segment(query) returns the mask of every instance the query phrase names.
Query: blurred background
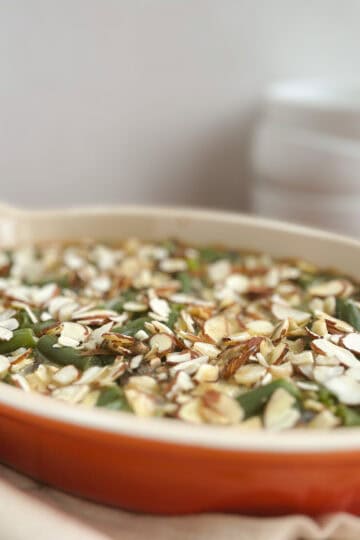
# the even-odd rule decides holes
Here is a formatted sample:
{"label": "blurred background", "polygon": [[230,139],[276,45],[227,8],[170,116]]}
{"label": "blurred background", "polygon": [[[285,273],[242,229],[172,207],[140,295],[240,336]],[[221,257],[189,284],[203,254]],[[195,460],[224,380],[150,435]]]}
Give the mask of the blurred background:
{"label": "blurred background", "polygon": [[[316,189],[317,197],[314,204],[314,170],[302,169],[307,153],[296,162],[296,184],[288,188],[284,179],[290,161],[284,161],[282,187],[275,188],[277,169],[267,176],[267,155],[263,156],[257,134],[266,119],[264,96],[272,83],[292,79],[345,81],[354,78],[360,47],[360,1],[314,0],[305,2],[298,0],[61,0],[3,0],[0,5],[0,159],[1,199],[14,204],[39,207],[96,203],[166,203],[223,208],[273,215],[357,234],[359,221],[352,204],[359,201],[356,177],[350,181],[345,198],[337,177],[332,181],[331,200],[322,200],[327,171]],[[326,139],[338,149],[339,138],[346,156],[352,154],[352,170],[359,154],[356,133],[336,133],[334,142],[330,131]],[[316,169],[329,158],[323,154],[311,162]],[[270,157],[276,152],[286,158],[281,146],[268,151]],[[355,212],[343,227],[344,211]],[[341,205],[341,210],[333,222],[331,216]],[[336,161],[330,168],[337,171]],[[351,148],[344,147],[351,139]]]}

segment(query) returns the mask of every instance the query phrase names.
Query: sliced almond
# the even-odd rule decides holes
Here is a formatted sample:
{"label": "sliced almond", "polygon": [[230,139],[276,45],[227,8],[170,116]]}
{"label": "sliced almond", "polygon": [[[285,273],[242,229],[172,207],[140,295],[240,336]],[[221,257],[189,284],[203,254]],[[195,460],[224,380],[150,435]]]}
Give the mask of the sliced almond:
{"label": "sliced almond", "polygon": [[273,350],[270,356],[269,360],[271,364],[280,364],[287,354],[289,350],[287,343],[279,342]]}
{"label": "sliced almond", "polygon": [[337,427],[340,423],[340,419],[334,415],[331,411],[325,409],[315,416],[307,425],[307,427],[315,429],[331,429]]}
{"label": "sliced almond", "polygon": [[155,351],[158,355],[164,355],[168,353],[173,350],[174,346],[174,340],[169,334],[165,333],[159,333],[154,335],[150,338],[149,342],[151,349]]}
{"label": "sliced almond", "polygon": [[86,327],[80,324],[72,322],[63,322],[61,326],[61,332],[58,341],[59,344],[63,346],[77,347],[86,340],[89,334],[89,329]]}
{"label": "sliced almond", "polygon": [[178,413],[178,417],[183,420],[192,423],[199,424],[203,423],[202,415],[201,417],[200,412],[200,398],[194,398],[181,406]]}
{"label": "sliced almond", "polygon": [[307,322],[311,317],[310,313],[295,309],[289,306],[278,303],[279,304],[273,304],[272,308],[272,312],[275,317],[280,320],[291,319],[300,324]]}
{"label": "sliced almond", "polygon": [[263,378],[267,371],[265,367],[257,364],[249,364],[238,367],[239,368],[234,375],[235,380],[238,384],[246,386],[252,386],[258,382]]}
{"label": "sliced almond", "polygon": [[281,340],[282,338],[286,336],[289,329],[289,321],[286,317],[286,319],[282,320],[277,324],[271,337],[274,342]]}
{"label": "sliced almond", "polygon": [[170,368],[170,374],[173,376],[177,373],[181,371],[185,371],[187,373],[191,375],[197,372],[200,366],[208,362],[208,357],[206,356],[201,356],[185,362],[183,362],[177,363],[177,364]]}
{"label": "sliced almond", "polygon": [[178,353],[180,352],[176,352],[174,353],[168,353],[166,359],[167,363],[172,364],[176,364],[189,361],[191,360],[191,356],[190,352],[186,352]]}
{"label": "sliced almond", "polygon": [[169,317],[170,312],[170,308],[168,303],[166,300],[155,297],[150,300],[149,304],[152,311],[157,315],[166,319]]}
{"label": "sliced almond", "polygon": [[241,274],[235,273],[233,274],[232,274],[226,278],[225,283],[226,287],[239,294],[241,294],[247,292],[249,285],[249,278],[246,276]]}
{"label": "sliced almond", "polygon": [[291,352],[288,353],[287,358],[293,365],[301,365],[312,364],[314,363],[314,359],[312,351],[304,351],[301,353],[295,354]]}
{"label": "sliced almond", "polygon": [[280,431],[294,427],[300,418],[300,413],[294,406],[296,402],[295,398],[282,388],[278,388],[272,395],[266,406],[264,413],[264,422],[265,428],[274,431]]}
{"label": "sliced almond", "polygon": [[146,393],[133,388],[125,388],[125,395],[132,409],[137,416],[144,417],[149,417],[154,416],[156,410],[156,406],[154,398],[150,395]]}
{"label": "sliced almond", "polygon": [[78,374],[79,374],[78,370],[72,365],[68,365],[66,366],[65,366],[59,370],[53,375],[52,380],[56,383],[63,386],[71,384],[78,378]]}
{"label": "sliced almond", "polygon": [[341,376],[344,372],[344,366],[316,366],[313,370],[313,374],[314,378],[318,383],[323,384],[335,377]]}
{"label": "sliced almond", "polygon": [[314,322],[311,327],[312,337],[316,337],[321,336],[319,337],[324,337],[328,334],[328,330],[326,322],[324,319],[319,319]]}
{"label": "sliced almond", "polygon": [[218,366],[216,366],[206,363],[207,364],[202,364],[199,368],[194,378],[196,380],[199,382],[216,382],[219,376],[219,370]]}
{"label": "sliced almond", "polygon": [[215,343],[219,343],[228,333],[228,324],[227,320],[224,315],[217,315],[219,316],[212,317],[205,322],[204,327],[204,331],[206,335],[213,339]]}
{"label": "sliced almond", "polygon": [[343,280],[333,280],[322,283],[315,284],[307,288],[309,295],[316,296],[324,298],[331,296],[339,296],[343,293],[345,288]]}
{"label": "sliced almond", "polygon": [[220,260],[208,265],[207,271],[210,279],[213,283],[224,281],[231,271],[231,266],[229,261],[224,259],[225,260]]}
{"label": "sliced almond", "polygon": [[329,391],[330,390],[333,394],[335,394],[339,401],[347,405],[360,405],[360,383],[351,377],[345,374],[337,377],[332,378],[328,380],[323,383]]}
{"label": "sliced almond", "polygon": [[360,333],[348,333],[342,340],[342,345],[346,347],[349,350],[356,354],[360,354]]}
{"label": "sliced almond", "polygon": [[269,372],[271,373],[272,377],[273,380],[277,379],[281,379],[285,378],[286,379],[290,378],[293,372],[293,368],[291,363],[289,362],[285,362],[279,365],[271,365],[269,368]]}
{"label": "sliced almond", "polygon": [[200,413],[206,422],[225,425],[230,424],[237,424],[243,419],[244,413],[242,408],[236,400],[222,393],[216,391],[210,390],[203,395],[200,404]]}
{"label": "sliced almond", "polygon": [[348,367],[355,367],[359,366],[359,361],[353,354],[350,350],[344,348],[334,344],[327,340],[323,338],[319,338],[312,341],[311,346],[314,351],[318,353],[322,354],[326,356],[333,356],[337,358],[341,363]]}
{"label": "sliced almond", "polygon": [[199,353],[199,354],[208,356],[210,358],[216,358],[219,353],[220,353],[220,349],[209,343],[202,342],[198,341],[199,342],[195,342],[192,348],[195,352]]}
{"label": "sliced almond", "polygon": [[274,328],[273,324],[269,321],[265,320],[255,320],[246,324],[247,329],[251,335],[260,336],[270,336],[274,333]]}

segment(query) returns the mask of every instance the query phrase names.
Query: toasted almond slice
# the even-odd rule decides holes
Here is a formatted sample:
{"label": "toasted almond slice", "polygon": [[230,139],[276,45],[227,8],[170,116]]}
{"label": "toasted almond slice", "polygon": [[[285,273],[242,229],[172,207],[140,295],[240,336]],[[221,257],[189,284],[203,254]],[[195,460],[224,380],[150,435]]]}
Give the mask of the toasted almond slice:
{"label": "toasted almond slice", "polygon": [[125,302],[123,307],[126,311],[135,312],[140,312],[145,311],[149,308],[148,307],[146,304],[139,302],[131,301],[127,301],[129,302]]}
{"label": "toasted almond slice", "polygon": [[346,347],[349,350],[356,354],[360,354],[360,333],[357,333],[353,332],[355,333],[350,333],[345,336],[342,340],[342,345]]}
{"label": "toasted almond slice", "polygon": [[63,322],[61,326],[61,332],[58,341],[59,344],[65,346],[77,347],[83,342],[85,341],[89,334],[89,329],[86,327],[80,324],[72,322]]}
{"label": "toasted almond slice", "polygon": [[310,313],[295,309],[289,306],[284,305],[279,303],[275,303],[272,307],[272,312],[275,317],[280,320],[291,319],[300,324],[307,322],[311,317]]}
{"label": "toasted almond slice", "polygon": [[360,366],[356,368],[350,368],[346,371],[346,375],[347,375],[360,382]]}
{"label": "toasted almond slice", "polygon": [[240,366],[234,375],[235,381],[239,384],[246,386],[251,386],[258,382],[263,378],[267,371],[265,367],[261,365],[257,364],[248,364],[246,365]]}
{"label": "toasted almond slice", "polygon": [[343,403],[347,405],[360,405],[360,383],[351,377],[345,374],[337,377],[332,378],[328,380],[323,383],[326,387],[329,390]]}
{"label": "toasted almond slice", "polygon": [[165,319],[167,319],[170,313],[170,308],[168,303],[166,300],[155,297],[150,300],[149,304],[152,311],[157,315]]}
{"label": "toasted almond slice", "polygon": [[129,388],[133,388],[144,392],[156,392],[158,388],[158,386],[157,382],[154,378],[149,376],[144,375],[142,376],[132,376],[129,378],[128,385]]}
{"label": "toasted almond slice", "polygon": [[225,260],[220,260],[207,266],[207,272],[210,279],[213,283],[224,281],[231,272],[231,265],[229,261],[224,259]]}
{"label": "toasted almond slice", "polygon": [[246,324],[247,329],[251,335],[260,336],[270,336],[274,333],[274,328],[273,324],[269,321],[265,320],[255,320]]}
{"label": "toasted almond slice", "polygon": [[[315,383],[310,382],[306,381],[296,381],[296,384],[300,389],[304,390],[313,391],[317,391],[319,388],[319,386]],[[320,402],[315,402],[318,403]]]}
{"label": "toasted almond slice", "polygon": [[83,324],[85,320],[89,320],[94,319],[94,320],[101,319],[103,324],[108,320],[119,315],[116,311],[111,310],[99,309],[91,309],[86,311],[78,310],[72,313],[72,320],[77,321],[81,321]]}
{"label": "toasted almond slice", "polygon": [[159,333],[154,335],[150,338],[149,342],[151,349],[155,351],[158,355],[163,355],[173,350],[174,346],[174,341],[170,335],[166,333]]}
{"label": "toasted almond slice", "polygon": [[202,355],[206,355],[210,358],[216,358],[219,353],[220,353],[220,349],[209,343],[201,342],[199,341],[194,343],[193,347],[192,347],[194,351]]}
{"label": "toasted almond slice", "polygon": [[300,418],[300,412],[293,407],[296,401],[295,398],[282,388],[278,388],[272,395],[264,411],[264,422],[265,428],[274,431],[280,431],[294,427]]}
{"label": "toasted almond slice", "polygon": [[331,296],[341,296],[345,289],[344,280],[332,280],[322,283],[314,284],[308,288],[308,293],[313,296],[324,298]]}
{"label": "toasted almond slice", "polygon": [[204,423],[200,414],[200,398],[195,398],[188,401],[179,408],[178,417],[183,420],[192,423],[199,424]]}
{"label": "toasted almond slice", "polygon": [[316,334],[315,335],[311,336],[316,338],[318,336],[323,337],[327,335],[328,333],[327,325],[325,320],[324,319],[320,319],[313,322],[311,329],[312,334]]}
{"label": "toasted almond slice", "polygon": [[294,352],[289,352],[287,356],[287,359],[294,365],[306,365],[312,364],[314,363],[314,359],[312,351],[307,350],[300,353],[296,354],[292,353]]}
{"label": "toasted almond slice", "polygon": [[89,386],[85,384],[79,385],[74,384],[55,389],[52,393],[52,396],[63,401],[71,403],[78,403],[84,399],[89,390]]}
{"label": "toasted almond slice", "polygon": [[79,371],[72,365],[68,365],[66,366],[65,366],[59,370],[53,375],[52,380],[56,383],[62,386],[68,385],[74,382],[77,379]]}
{"label": "toasted almond slice", "polygon": [[323,429],[331,429],[337,427],[340,423],[340,419],[334,415],[331,411],[325,409],[318,413],[308,424],[308,428]]}
{"label": "toasted almond slice", "polygon": [[140,365],[143,359],[143,355],[137,355],[133,357],[130,362],[130,369],[133,370],[137,369]]}
{"label": "toasted almond slice", "polygon": [[190,352],[184,352],[178,353],[180,352],[177,352],[173,353],[168,353],[166,359],[167,363],[172,364],[176,364],[184,362],[187,362],[191,360],[191,356]]}
{"label": "toasted almond slice", "polygon": [[285,357],[289,350],[288,346],[286,343],[280,342],[273,350],[270,356],[269,360],[271,364],[279,364]]}
{"label": "toasted almond slice", "polygon": [[10,330],[1,326],[0,327],[0,341],[7,341],[11,340],[13,336],[13,332]]}
{"label": "toasted almond slice", "polygon": [[174,333],[167,325],[162,323],[162,322],[155,320],[153,320],[152,323],[151,323],[155,330],[156,330],[160,333],[166,333],[173,336],[174,334]]}
{"label": "toasted almond slice", "polygon": [[315,381],[321,384],[325,384],[329,380],[335,377],[341,376],[344,372],[344,366],[315,366],[313,370],[313,374]]}
{"label": "toasted almond slice", "polygon": [[340,364],[339,359],[334,356],[333,356],[316,355],[315,361],[316,365],[327,366],[339,366]]}
{"label": "toasted almond slice", "polygon": [[218,366],[211,365],[206,363],[207,364],[202,364],[199,368],[194,378],[196,380],[199,382],[216,382],[219,376],[219,370]]}
{"label": "toasted almond slice", "polygon": [[105,372],[106,368],[98,366],[92,366],[84,371],[79,379],[76,384],[91,384],[95,382],[96,381],[98,381]]}
{"label": "toasted almond slice", "polygon": [[248,292],[247,291],[249,287],[249,278],[243,274],[235,273],[227,277],[225,281],[225,284],[227,288],[239,294],[244,294],[242,293]]}
{"label": "toasted almond slice", "polygon": [[200,366],[208,362],[208,356],[201,356],[185,362],[181,362],[177,364],[170,368],[170,372],[171,376],[173,376],[180,371],[184,371],[191,375],[197,372]]}
{"label": "toasted almond slice", "polygon": [[323,311],[319,310],[315,310],[314,315],[320,319],[324,319],[327,325],[328,329],[331,328],[332,332],[337,331],[343,333],[349,333],[354,331],[354,328],[348,323],[340,319],[334,317]]}
{"label": "toasted almond slice", "polygon": [[241,422],[237,427],[241,429],[243,431],[250,431],[259,430],[263,428],[262,419],[258,416],[253,416]]}
{"label": "toasted almond slice", "polygon": [[156,407],[154,397],[148,394],[133,388],[125,388],[125,395],[131,407],[136,415],[142,417],[149,417],[154,416],[156,411]]}
{"label": "toasted almond slice", "polygon": [[209,390],[202,396],[200,404],[200,414],[206,421],[210,423],[226,425],[239,423],[244,417],[244,411],[238,402],[234,399],[225,394],[213,390]]}
{"label": "toasted almond slice", "polygon": [[161,271],[168,273],[172,273],[185,271],[187,268],[187,264],[186,260],[179,258],[171,258],[167,259],[162,259],[159,266]]}
{"label": "toasted almond slice", "polygon": [[276,326],[271,337],[272,341],[276,342],[277,341],[281,340],[282,338],[286,336],[289,329],[289,321],[286,317],[286,319],[280,321]]}
{"label": "toasted almond slice", "polygon": [[285,379],[290,378],[293,372],[293,368],[291,363],[289,362],[284,362],[283,364],[277,365],[271,365],[269,368],[269,372],[271,373],[273,380],[285,378]]}
{"label": "toasted almond slice", "polygon": [[220,315],[210,318],[205,322],[204,327],[204,331],[206,335],[213,339],[215,343],[219,343],[228,333],[228,324],[227,320],[224,315],[220,314]]}
{"label": "toasted almond slice", "polygon": [[324,311],[331,316],[332,316],[335,314],[336,308],[336,300],[335,296],[328,296],[324,301]]}
{"label": "toasted almond slice", "polygon": [[359,360],[354,356],[352,352],[329,341],[323,338],[319,338],[312,341],[311,346],[314,351],[318,353],[322,354],[326,356],[333,356],[339,360],[339,362],[343,364],[348,367],[355,367],[359,366]]}

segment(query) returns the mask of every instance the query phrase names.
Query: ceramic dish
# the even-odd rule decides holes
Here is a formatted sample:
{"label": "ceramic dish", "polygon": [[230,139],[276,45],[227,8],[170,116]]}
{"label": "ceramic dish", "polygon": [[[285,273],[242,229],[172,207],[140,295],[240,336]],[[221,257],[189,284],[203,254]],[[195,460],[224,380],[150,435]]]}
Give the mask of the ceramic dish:
{"label": "ceramic dish", "polygon": [[[6,384],[0,384],[0,460],[20,471],[56,487],[93,500],[137,511],[174,514],[204,511],[239,511],[243,513],[279,514],[289,512],[319,513],[344,510],[360,513],[357,494],[360,487],[360,430],[351,428],[335,430],[331,432],[298,430],[283,433],[243,432],[233,427],[195,426],[164,419],[142,419],[119,412],[96,410],[68,405],[36,394],[26,394]],[[157,240],[173,236],[194,244],[219,243],[229,246],[269,252],[276,256],[298,256],[323,266],[333,266],[354,276],[360,256],[360,245],[358,241],[310,229],[233,214],[169,208],[127,207],[28,212],[2,206],[0,210],[0,242],[4,247],[31,242],[76,239],[86,236],[98,239],[118,240],[133,235],[146,239]]]}

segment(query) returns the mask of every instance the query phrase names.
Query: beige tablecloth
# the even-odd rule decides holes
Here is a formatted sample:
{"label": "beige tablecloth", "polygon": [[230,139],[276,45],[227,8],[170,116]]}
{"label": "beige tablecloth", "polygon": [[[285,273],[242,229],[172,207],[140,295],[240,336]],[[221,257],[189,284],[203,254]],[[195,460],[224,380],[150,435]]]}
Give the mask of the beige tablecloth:
{"label": "beige tablecloth", "polygon": [[290,516],[279,518],[253,518],[236,515],[206,514],[196,516],[176,517],[160,517],[137,515],[91,503],[65,494],[39,484],[0,465],[0,540],[9,540],[146,540],[150,539],[163,540],[333,540],[360,540],[360,519],[344,514],[322,517],[318,522],[304,516]]}

